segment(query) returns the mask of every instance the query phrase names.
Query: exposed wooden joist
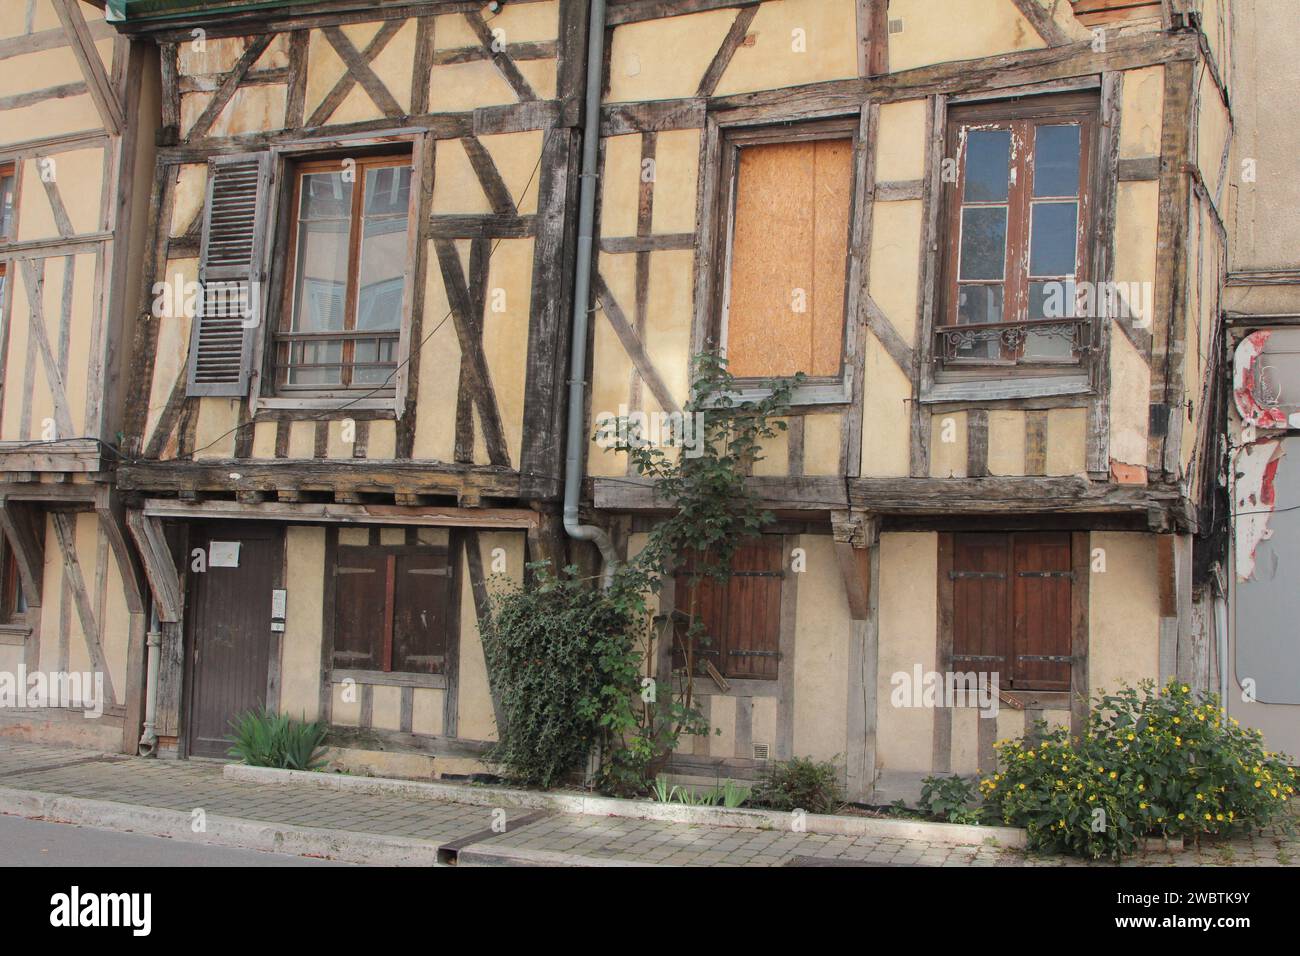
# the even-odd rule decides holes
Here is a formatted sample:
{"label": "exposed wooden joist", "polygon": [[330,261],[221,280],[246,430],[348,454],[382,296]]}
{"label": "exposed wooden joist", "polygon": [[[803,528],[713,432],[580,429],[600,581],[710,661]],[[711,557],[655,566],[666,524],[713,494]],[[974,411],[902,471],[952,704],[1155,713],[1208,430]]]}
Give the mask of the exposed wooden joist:
{"label": "exposed wooden joist", "polygon": [[43,525],[39,535],[27,507],[17,505],[7,497],[0,494],[0,527],[8,541],[18,569],[24,597],[29,607],[41,607],[44,564]]}
{"label": "exposed wooden joist", "polygon": [[69,45],[78,63],[91,96],[95,103],[106,131],[112,135],[118,135],[123,131],[125,122],[121,105],[117,99],[78,3],[74,0],[52,0],[55,11],[69,40]]}
{"label": "exposed wooden joist", "polygon": [[214,517],[306,523],[447,527],[467,527],[489,530],[535,529],[539,524],[541,515],[531,509],[511,508],[441,508],[413,505],[402,506],[350,504],[264,502],[254,505],[225,501],[212,501],[194,504],[168,499],[151,498],[145,501],[143,512],[148,517],[200,520]]}
{"label": "exposed wooden joist", "polygon": [[183,611],[183,588],[158,519],[146,516],[138,510],[128,510],[126,514],[126,522],[142,561],[144,572],[154,599],[156,612],[160,621],[171,623],[180,622]]}

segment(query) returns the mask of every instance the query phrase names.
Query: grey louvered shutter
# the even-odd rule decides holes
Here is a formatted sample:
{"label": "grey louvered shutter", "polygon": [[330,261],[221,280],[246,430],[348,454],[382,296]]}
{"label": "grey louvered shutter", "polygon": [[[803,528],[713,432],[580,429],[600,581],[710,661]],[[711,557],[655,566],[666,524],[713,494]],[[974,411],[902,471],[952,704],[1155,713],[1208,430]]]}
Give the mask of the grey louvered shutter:
{"label": "grey louvered shutter", "polygon": [[188,367],[187,396],[239,396],[247,393],[253,349],[253,336],[260,332],[265,306],[265,276],[264,255],[268,217],[270,156],[267,152],[215,157],[210,161],[199,265],[199,281],[204,292],[198,314],[193,318]]}

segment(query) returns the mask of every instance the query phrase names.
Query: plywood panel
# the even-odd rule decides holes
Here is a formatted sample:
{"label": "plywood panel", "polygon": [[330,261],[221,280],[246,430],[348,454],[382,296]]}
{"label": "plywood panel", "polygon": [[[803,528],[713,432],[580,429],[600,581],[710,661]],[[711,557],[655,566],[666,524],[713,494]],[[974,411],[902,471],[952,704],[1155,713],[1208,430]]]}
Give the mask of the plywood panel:
{"label": "plywood panel", "polygon": [[811,375],[837,375],[842,345],[845,261],[851,181],[851,143],[850,139],[754,145],[741,150],[735,207],[726,337],[731,372],[742,377],[788,375],[800,370]]}

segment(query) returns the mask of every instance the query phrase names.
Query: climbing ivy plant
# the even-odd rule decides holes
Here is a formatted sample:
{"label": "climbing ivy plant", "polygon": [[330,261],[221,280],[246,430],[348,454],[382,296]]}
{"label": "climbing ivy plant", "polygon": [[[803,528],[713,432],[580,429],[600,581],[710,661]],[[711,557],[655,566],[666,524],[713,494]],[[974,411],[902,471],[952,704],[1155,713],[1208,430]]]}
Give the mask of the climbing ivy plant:
{"label": "climbing ivy plant", "polygon": [[[668,433],[648,436],[643,415],[602,421],[597,437],[608,450],[625,451],[636,474],[648,480],[668,511],[636,555],[616,569],[611,585],[602,592],[570,566],[557,575],[536,567],[530,583],[497,589],[483,638],[494,689],[506,706],[493,757],[509,778],[549,787],[577,766],[582,756],[598,747],[601,758],[595,784],[606,793],[644,795],[683,736],[710,733],[694,693],[698,650],[711,642],[700,613],[699,590],[707,580],[726,581],[736,549],[774,519],[744,480],[762,456],[763,444],[785,429],[792,390],[804,376],[767,384],[754,398],[745,397],[722,356],[706,352],[692,359],[693,389],[683,412],[670,417]],[[652,608],[665,580],[679,572],[686,591],[681,620],[675,621],[672,607],[658,614]],[[674,642],[683,666],[669,675],[655,675],[653,663],[663,642]]]}

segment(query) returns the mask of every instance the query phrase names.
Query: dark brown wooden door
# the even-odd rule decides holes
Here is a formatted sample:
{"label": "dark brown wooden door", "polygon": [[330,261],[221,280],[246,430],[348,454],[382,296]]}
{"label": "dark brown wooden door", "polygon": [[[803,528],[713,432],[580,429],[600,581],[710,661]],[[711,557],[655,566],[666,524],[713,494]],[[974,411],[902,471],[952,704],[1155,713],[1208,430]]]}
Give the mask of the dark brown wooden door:
{"label": "dark brown wooden door", "polygon": [[[245,523],[227,525],[202,525],[191,530],[186,568],[189,581],[187,619],[189,631],[190,669],[187,738],[188,753],[195,756],[225,757],[229,748],[230,721],[240,713],[265,706],[272,638],[272,590],[280,586],[283,556],[282,530]],[[213,541],[239,543],[237,567],[213,566],[211,559]],[[206,572],[192,571],[193,552],[201,547],[209,559]]]}

